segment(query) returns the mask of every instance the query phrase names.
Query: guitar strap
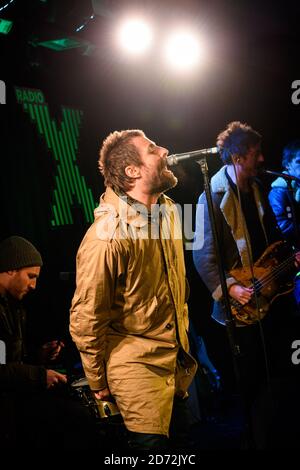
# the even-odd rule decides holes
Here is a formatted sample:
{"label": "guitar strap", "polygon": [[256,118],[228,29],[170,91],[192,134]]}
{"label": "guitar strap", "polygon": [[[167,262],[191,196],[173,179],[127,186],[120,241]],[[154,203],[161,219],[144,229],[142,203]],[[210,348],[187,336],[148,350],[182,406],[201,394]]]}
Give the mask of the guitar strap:
{"label": "guitar strap", "polygon": [[[220,175],[223,180],[224,195],[220,204],[220,208],[228,225],[231,229],[232,234],[237,246],[241,261],[243,267],[248,267],[250,264],[249,253],[248,255],[247,244],[251,248],[250,237],[247,228],[244,229],[242,222],[243,214],[237,197],[230,185],[226,175],[226,167],[224,166]],[[269,244],[265,227],[264,228],[263,220],[265,212],[260,191],[256,182],[252,182],[252,186],[259,217],[265,238],[267,247]],[[215,181],[212,188],[217,190],[217,193],[220,189],[220,181]]]}

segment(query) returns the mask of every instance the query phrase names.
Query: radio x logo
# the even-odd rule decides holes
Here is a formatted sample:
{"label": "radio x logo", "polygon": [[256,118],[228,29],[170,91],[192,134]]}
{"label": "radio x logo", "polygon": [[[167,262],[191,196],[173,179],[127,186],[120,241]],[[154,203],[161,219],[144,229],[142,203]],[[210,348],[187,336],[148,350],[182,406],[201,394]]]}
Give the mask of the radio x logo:
{"label": "radio x logo", "polygon": [[54,119],[51,119],[48,106],[41,91],[16,87],[15,90],[18,103],[22,104],[24,110],[30,117],[37,127],[39,134],[43,137],[48,149],[54,157],[56,163],[57,173],[55,177],[56,185],[53,192],[53,202],[52,206],[53,212],[52,226],[66,225],[73,223],[73,218],[71,210],[74,203],[79,203],[84,212],[86,222],[93,222],[93,212],[95,205],[91,189],[87,185],[85,179],[80,173],[76,160],[78,151],[79,131],[83,114],[81,110],[64,107],[62,107],[62,114],[63,118],[58,125]]}

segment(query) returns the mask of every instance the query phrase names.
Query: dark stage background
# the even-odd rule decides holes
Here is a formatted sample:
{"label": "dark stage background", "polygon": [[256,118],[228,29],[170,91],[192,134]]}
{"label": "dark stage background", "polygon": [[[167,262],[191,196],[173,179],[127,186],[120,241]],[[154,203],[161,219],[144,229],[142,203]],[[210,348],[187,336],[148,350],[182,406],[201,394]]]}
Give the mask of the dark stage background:
{"label": "dark stage background", "polygon": [[[15,87],[42,90],[51,117],[59,126],[63,118],[62,107],[83,111],[76,155],[78,168],[96,202],[103,191],[103,183],[97,169],[97,154],[101,143],[108,133],[116,129],[141,128],[152,139],[175,153],[214,146],[217,134],[232,120],[246,121],[263,135],[263,147],[267,169],[280,170],[282,148],[289,140],[300,137],[299,125],[300,107],[292,103],[292,81],[299,79],[299,6],[294,2],[246,2],[205,0],[161,1],[103,1],[17,0],[0,13],[0,18],[12,19],[14,23],[9,35],[0,35],[0,79],[6,83],[6,104],[1,106],[1,162],[0,177],[1,199],[1,219],[0,238],[15,234],[27,237],[40,249],[44,259],[44,265],[36,293],[27,300],[30,306],[32,330],[43,339],[68,338],[68,312],[74,288],[75,255],[79,244],[90,223],[86,221],[81,203],[75,198],[71,208],[73,223],[51,226],[54,187],[57,164],[42,135],[16,98]],[[177,74],[168,70],[160,55],[164,32],[179,21],[192,25],[204,35],[211,48],[208,59],[195,73]],[[151,53],[138,60],[128,58],[117,49],[113,37],[114,23],[133,4],[149,15],[157,28],[157,39]],[[204,337],[212,358],[218,341],[210,320],[210,296],[195,272],[191,258],[191,251],[186,251],[188,277],[191,285],[190,312],[197,329]],[[186,163],[175,169],[179,181],[178,186],[168,194],[178,203],[195,205],[202,190],[202,176],[196,163]],[[86,47],[57,51],[38,45],[40,41],[71,36],[90,43]],[[211,175],[220,167],[220,160],[215,156],[208,159]],[[78,34],[74,30],[93,13],[93,6],[98,13]],[[8,2],[1,0],[0,7]]]}

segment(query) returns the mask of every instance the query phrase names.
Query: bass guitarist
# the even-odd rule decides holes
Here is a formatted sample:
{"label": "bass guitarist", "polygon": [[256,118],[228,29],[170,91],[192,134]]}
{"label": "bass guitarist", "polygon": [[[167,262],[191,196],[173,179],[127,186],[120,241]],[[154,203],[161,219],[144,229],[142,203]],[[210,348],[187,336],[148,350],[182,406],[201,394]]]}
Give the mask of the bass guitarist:
{"label": "bass guitarist", "polygon": [[[261,149],[261,135],[248,125],[240,122],[231,122],[224,131],[218,135],[217,144],[224,166],[211,178],[211,188],[221,254],[226,274],[229,297],[235,305],[242,307],[254,302],[254,287],[233,276],[232,270],[248,270],[265,252],[273,244],[282,238],[269,202],[257,177],[264,161]],[[194,264],[200,276],[210,291],[214,300],[212,317],[219,325],[214,327],[220,337],[220,328],[225,332],[224,324],[226,318],[222,303],[222,293],[205,192],[199,197],[196,222],[196,233],[193,252]],[[242,322],[243,317],[236,317],[236,329],[237,339],[240,349],[240,378],[246,401],[250,406],[267,375],[266,373],[264,349],[259,327],[259,311],[255,317],[255,304],[251,321]],[[290,346],[282,342],[282,331],[288,323],[288,296],[284,296],[284,312],[273,313],[275,304],[269,306],[269,312],[261,323],[263,327],[267,349],[267,362],[273,375],[279,373],[279,365],[276,358],[281,358],[284,353],[289,358]],[[204,243],[202,248],[199,241],[203,222],[201,215],[203,214],[201,205],[204,205]],[[223,367],[217,361],[224,358],[224,351],[222,350],[219,357],[213,357],[216,367],[222,372]],[[279,320],[278,327],[274,326],[272,317],[280,317],[280,313],[284,313],[284,319]],[[234,309],[233,314],[238,312]]]}

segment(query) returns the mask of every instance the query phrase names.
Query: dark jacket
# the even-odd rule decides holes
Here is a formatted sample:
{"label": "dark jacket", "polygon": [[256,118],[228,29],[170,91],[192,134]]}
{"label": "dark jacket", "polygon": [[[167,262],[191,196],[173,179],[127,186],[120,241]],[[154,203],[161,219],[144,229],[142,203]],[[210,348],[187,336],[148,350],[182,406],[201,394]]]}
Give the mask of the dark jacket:
{"label": "dark jacket", "polygon": [[[237,197],[226,176],[225,165],[214,175],[211,181],[211,188],[221,254],[226,276],[227,288],[236,283],[236,279],[230,276],[229,271],[234,268],[244,266],[249,266],[249,262],[245,238],[242,223],[242,216]],[[202,193],[198,202],[196,222],[196,233],[193,250],[193,257],[195,266],[200,276],[212,294],[213,299],[215,300],[212,315],[214,319],[224,325],[225,317],[220,301],[222,296],[219,274],[207,204],[205,193]],[[277,228],[275,219],[266,197],[259,182],[255,180],[252,184],[254,195],[258,210],[258,214],[263,230],[267,246],[280,238],[280,234]]]}
{"label": "dark jacket", "polygon": [[[300,188],[295,186],[292,182],[292,189],[290,190],[285,179],[278,177],[272,184],[272,188],[269,194],[269,200],[280,229],[285,238],[293,244],[298,247],[300,246],[299,233],[300,235]],[[296,225],[293,217],[293,208],[295,213]]]}
{"label": "dark jacket", "polygon": [[8,295],[0,295],[0,339],[5,346],[6,352],[6,359],[5,364],[0,364],[0,446],[5,446],[5,442],[13,442],[15,432],[14,425],[14,401],[18,398],[18,394],[43,390],[46,390],[46,369],[41,366],[29,365],[25,363],[26,359],[26,350],[24,338],[25,330],[25,312],[20,303]]}

